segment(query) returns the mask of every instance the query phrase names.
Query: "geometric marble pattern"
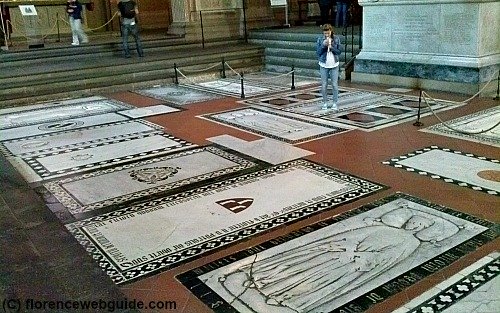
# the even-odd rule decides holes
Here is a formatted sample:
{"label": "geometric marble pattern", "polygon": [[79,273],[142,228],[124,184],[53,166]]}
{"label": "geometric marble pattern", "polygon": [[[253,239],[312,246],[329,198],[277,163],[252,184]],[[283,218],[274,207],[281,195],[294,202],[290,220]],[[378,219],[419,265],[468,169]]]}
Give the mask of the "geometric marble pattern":
{"label": "geometric marble pattern", "polygon": [[268,168],[169,196],[127,207],[72,223],[66,224],[67,228],[86,249],[110,277],[118,284],[137,279],[161,270],[165,270],[180,263],[216,249],[291,222],[299,220],[320,212],[371,194],[385,188],[383,186],[304,160],[298,160]]}
{"label": "geometric marble pattern", "polygon": [[245,108],[209,114],[202,116],[208,119],[267,137],[283,141],[287,143],[294,144],[342,132],[348,130],[343,128],[282,114],[281,113],[266,111],[259,108]]}
{"label": "geometric marble pattern", "polygon": [[108,141],[114,141],[142,133],[162,130],[163,127],[144,120],[138,120],[134,121],[127,121],[95,126],[49,134],[18,139],[7,141],[0,143],[0,152],[7,156],[16,155],[25,157],[43,153],[48,153],[63,149],[69,149],[75,147],[80,147],[89,146],[96,143],[100,143]]}
{"label": "geometric marble pattern", "polygon": [[205,92],[201,91],[197,91],[190,88],[185,87],[178,85],[162,85],[160,86],[155,86],[150,88],[138,90],[134,90],[135,93],[145,96],[165,101],[171,104],[183,105],[192,103],[203,102],[221,98],[221,97],[212,93]]}
{"label": "geometric marble pattern", "polygon": [[133,108],[132,106],[116,100],[96,96],[92,97],[82,98],[48,103],[44,106],[37,105],[33,107],[23,107],[23,111],[17,110],[11,112],[8,110],[2,110],[0,113],[0,129],[4,129],[30,125],[63,120],[67,119],[107,113]]}
{"label": "geometric marble pattern", "polygon": [[[477,131],[488,129],[500,121],[500,106],[496,106],[488,109],[477,112],[445,122],[448,125],[453,128],[467,132],[479,132]],[[456,132],[439,123],[424,129],[420,129],[421,131],[472,141],[490,145],[500,147],[500,126],[483,133],[477,134],[469,134]]]}
{"label": "geometric marble pattern", "polygon": [[258,166],[256,164],[214,147],[204,147],[114,167],[44,184],[48,191],[73,214],[86,212],[113,205],[121,204],[128,201],[150,196],[181,187],[185,188],[189,185]]}
{"label": "geometric marble pattern", "polygon": [[381,163],[403,169],[408,172],[417,173],[423,176],[427,176],[460,186],[498,196],[500,193],[500,165],[498,160],[463,152],[435,146],[422,149],[401,156],[392,158]]}
{"label": "geometric marble pattern", "polygon": [[80,118],[63,120],[27,126],[4,129],[0,130],[0,141],[10,140],[19,138],[39,135],[63,131],[111,123],[125,121],[129,119],[116,113],[107,113],[98,115],[84,117]]}
{"label": "geometric marble pattern", "polygon": [[124,138],[119,138],[110,142],[100,142],[81,147],[75,147],[64,150],[31,156],[23,157],[8,157],[8,159],[24,177],[29,183],[68,175],[84,171],[94,170],[99,168],[146,158],[156,155],[165,154],[195,146],[195,145],[170,135],[159,132],[151,132],[147,133],[142,133]]}
{"label": "geometric marble pattern", "polygon": [[392,313],[430,313],[434,312],[457,313],[488,313],[497,312],[500,307],[500,253],[495,252],[478,261],[435,287],[409,302]]}
{"label": "geometric marble pattern", "polygon": [[415,197],[398,193],[375,202],[252,247],[177,276],[178,280],[210,308],[216,312],[362,312],[451,263],[473,250],[498,237],[497,225]]}
{"label": "geometric marble pattern", "polygon": [[[238,102],[253,106],[266,107],[280,110],[287,113],[304,115],[309,118],[316,118],[354,126],[362,129],[373,130],[403,122],[415,117],[418,110],[418,97],[413,96],[372,91],[341,87],[339,88],[338,111],[328,110],[322,110],[322,98],[320,90],[316,86],[304,89],[272,95],[268,95],[245,100]],[[429,102],[435,111],[456,107],[459,103],[449,101],[439,100]],[[425,102],[421,102],[421,113],[429,114],[430,110],[426,106]]]}
{"label": "geometric marble pattern", "polygon": [[249,142],[229,135],[222,135],[214,137],[208,138],[206,140],[231,149],[274,165],[301,158],[314,154],[313,152],[299,148],[283,142],[268,138],[265,138]]}

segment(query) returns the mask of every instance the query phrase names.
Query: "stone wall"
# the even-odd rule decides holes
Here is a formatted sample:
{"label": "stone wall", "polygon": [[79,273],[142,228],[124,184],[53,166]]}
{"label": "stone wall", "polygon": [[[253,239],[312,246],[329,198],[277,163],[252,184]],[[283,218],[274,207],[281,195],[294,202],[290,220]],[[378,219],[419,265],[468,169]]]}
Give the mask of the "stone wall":
{"label": "stone wall", "polygon": [[[356,60],[352,80],[359,82],[372,82],[411,87],[456,91],[469,94],[475,93],[491,79],[499,68],[500,60],[500,18],[500,1],[475,0],[382,0],[376,1],[363,0],[359,3],[363,6],[363,48]],[[490,84],[489,91],[493,90],[494,84]]]}

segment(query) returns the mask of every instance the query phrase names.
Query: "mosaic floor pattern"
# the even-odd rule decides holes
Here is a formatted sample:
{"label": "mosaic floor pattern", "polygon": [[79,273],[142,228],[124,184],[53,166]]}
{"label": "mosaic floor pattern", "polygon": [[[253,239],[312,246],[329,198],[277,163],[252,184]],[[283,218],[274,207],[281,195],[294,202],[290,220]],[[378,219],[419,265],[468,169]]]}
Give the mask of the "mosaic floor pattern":
{"label": "mosaic floor pattern", "polygon": [[77,173],[84,171],[95,170],[104,167],[132,161],[185,149],[195,145],[170,135],[157,132],[150,132],[124,138],[118,139],[113,142],[109,142],[95,143],[87,146],[79,147],[27,157],[9,157],[8,159],[27,181],[31,183]]}
{"label": "mosaic floor pattern", "polygon": [[137,120],[133,121],[126,121],[108,124],[89,127],[76,130],[72,130],[49,134],[6,141],[0,143],[0,152],[7,156],[15,155],[25,157],[54,152],[79,147],[90,146],[97,143],[111,142],[115,142],[132,136],[136,136],[141,133],[156,132],[161,131],[163,127],[144,120]]}
{"label": "mosaic floor pattern", "polygon": [[330,124],[316,122],[285,115],[278,113],[262,110],[258,108],[250,108],[246,109],[239,109],[211,114],[202,116],[208,119],[261,135],[286,142],[292,144],[303,142],[346,131],[347,129],[334,126]]}
{"label": "mosaic floor pattern", "polygon": [[[173,266],[192,258],[243,239],[368,195],[383,189],[383,186],[303,160],[297,160],[181,193],[121,209],[66,225],[69,230],[116,283],[120,284]],[[273,189],[272,196],[268,194]]]}
{"label": "mosaic floor pattern", "polygon": [[[445,121],[450,127],[467,132],[479,132],[490,128],[500,121],[500,106],[497,106],[484,110],[449,121]],[[460,133],[448,128],[442,124],[437,124],[430,127],[421,130],[421,131],[438,134],[455,138],[463,139],[490,145],[500,147],[500,126],[479,134],[468,134]]]}
{"label": "mosaic floor pattern", "polygon": [[430,147],[415,151],[383,162],[383,164],[394,166],[394,167],[404,169],[408,172],[417,173],[420,175],[427,176],[460,186],[498,196],[500,192],[500,165],[498,160],[463,152],[435,146]]}
{"label": "mosaic floor pattern", "polygon": [[203,102],[221,98],[221,96],[216,95],[212,93],[199,90],[194,90],[190,88],[178,85],[163,85],[159,86],[156,86],[149,88],[137,90],[134,90],[135,93],[160,100],[166,101],[171,104],[182,106],[187,104]]}
{"label": "mosaic floor pattern", "polygon": [[[322,109],[322,97],[319,87],[306,88],[306,89],[272,95],[263,96],[241,101],[240,102],[248,105],[271,108],[281,110],[285,112],[306,116],[353,126],[363,129],[369,130],[373,130],[403,122],[416,117],[418,110],[419,101],[418,97],[407,95],[370,91],[343,87],[339,88],[338,112]],[[461,103],[442,100],[434,102],[428,102],[436,112],[456,107]],[[425,103],[421,102],[421,112],[423,116],[430,113],[429,109],[425,107]]]}
{"label": "mosaic floor pattern", "polygon": [[5,129],[63,120],[74,118],[113,112],[132,108],[134,107],[119,101],[102,97],[95,96],[91,97],[53,102],[42,105],[37,105],[30,107],[23,107],[23,110],[13,109],[15,110],[6,109],[0,111],[0,129]]}
{"label": "mosaic floor pattern", "polygon": [[485,257],[433,288],[414,299],[393,313],[425,313],[432,312],[455,313],[492,313],[497,312],[500,307],[500,253],[496,252]]}
{"label": "mosaic floor pattern", "polygon": [[498,237],[496,225],[408,195],[399,193],[370,204],[247,249],[195,269],[177,277],[186,287],[215,312],[362,312],[376,303],[380,302],[449,264],[478,247]]}
{"label": "mosaic floor pattern", "polygon": [[204,147],[155,158],[93,172],[44,184],[48,191],[73,214],[91,211],[113,205],[121,204],[129,201],[151,196],[181,187],[185,188],[191,184],[210,180],[225,175],[256,167],[257,164],[214,147]]}
{"label": "mosaic floor pattern", "polygon": [[4,129],[0,130],[0,141],[3,141],[33,136],[48,134],[62,131],[85,128],[93,126],[125,121],[130,120],[126,117],[115,113],[108,113],[97,115],[71,119],[67,119],[59,121],[38,124],[27,126]]}

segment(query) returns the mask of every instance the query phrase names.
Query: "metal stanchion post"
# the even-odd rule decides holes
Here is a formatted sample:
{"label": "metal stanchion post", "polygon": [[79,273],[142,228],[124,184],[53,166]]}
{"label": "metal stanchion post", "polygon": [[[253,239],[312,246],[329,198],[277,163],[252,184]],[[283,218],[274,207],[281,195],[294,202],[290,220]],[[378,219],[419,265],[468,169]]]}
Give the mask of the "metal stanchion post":
{"label": "metal stanchion post", "polygon": [[292,65],[292,79],[291,90],[295,90],[295,74],[294,65]]}
{"label": "metal stanchion post", "polygon": [[203,22],[202,17],[202,13],[201,9],[199,13],[200,15],[200,24],[201,28],[202,42],[202,48],[206,47],[205,46],[204,41],[204,35]]}
{"label": "metal stanchion post", "polygon": [[59,12],[56,12],[56,16],[57,32],[57,41],[55,42],[59,42],[61,41],[60,38],[60,33],[59,18]]}
{"label": "metal stanchion post", "polygon": [[244,87],[244,83],[243,72],[241,72],[240,75],[241,91],[241,98],[243,99],[245,98]]}
{"label": "metal stanchion post", "polygon": [[496,96],[492,99],[496,100],[499,100],[500,98],[499,93],[500,95],[500,70],[499,70],[497,78],[497,91]]}
{"label": "metal stanchion post", "polygon": [[174,67],[175,79],[175,84],[179,85],[177,84],[179,84],[178,78],[177,67],[176,63],[174,63]]}
{"label": "metal stanchion post", "polygon": [[424,123],[420,122],[421,108],[422,95],[422,91],[420,88],[419,101],[417,116],[417,121],[412,124],[415,126],[423,126],[423,124]]}
{"label": "metal stanchion post", "polygon": [[225,61],[223,57],[222,59],[222,73],[221,77],[224,78],[226,78],[225,69]]}

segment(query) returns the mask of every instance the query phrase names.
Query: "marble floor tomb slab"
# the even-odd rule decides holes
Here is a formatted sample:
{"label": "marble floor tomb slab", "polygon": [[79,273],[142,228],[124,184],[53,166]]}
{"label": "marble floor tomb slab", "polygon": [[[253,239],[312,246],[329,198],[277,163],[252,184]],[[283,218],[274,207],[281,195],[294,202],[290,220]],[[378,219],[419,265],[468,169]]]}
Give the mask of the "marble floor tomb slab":
{"label": "marble floor tomb slab", "polygon": [[299,312],[363,312],[375,304],[381,302],[436,271],[450,264],[471,251],[498,237],[497,228],[494,224],[406,194],[398,193],[375,202],[306,227],[220,259],[177,276],[178,280],[210,308],[216,312],[286,313]]}
{"label": "marble floor tomb slab", "polygon": [[195,189],[135,205],[65,225],[69,230],[116,283],[124,283],[171,267],[213,250],[280,226],[382,190],[383,186],[303,160],[297,160]]}

